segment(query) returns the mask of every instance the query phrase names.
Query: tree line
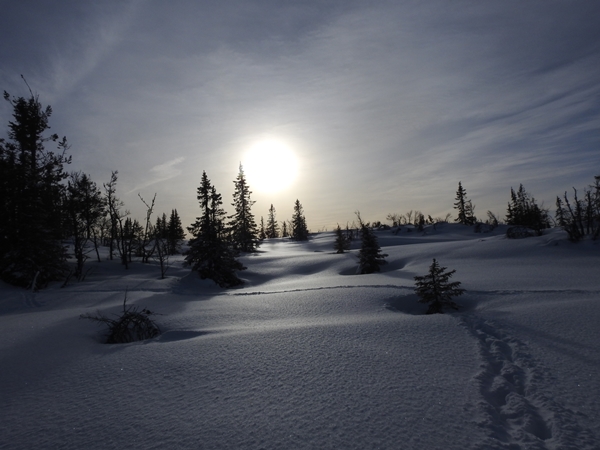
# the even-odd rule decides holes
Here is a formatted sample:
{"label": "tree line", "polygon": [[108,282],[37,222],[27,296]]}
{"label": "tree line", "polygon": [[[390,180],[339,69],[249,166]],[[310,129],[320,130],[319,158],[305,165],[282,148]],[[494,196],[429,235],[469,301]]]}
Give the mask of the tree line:
{"label": "tree line", "polygon": [[[192,237],[189,242],[189,248],[184,262],[203,279],[211,279],[222,287],[233,287],[243,283],[235,272],[246,269],[236,258],[240,253],[253,253],[264,239],[279,237],[279,229],[275,216],[275,208],[271,205],[266,228],[262,217],[259,229],[251,208],[255,202],[251,200],[252,192],[249,187],[241,164],[234,185],[233,201],[234,213],[228,216],[222,206],[222,197],[213,185],[204,171],[197,192],[197,199],[202,213],[188,229]],[[308,240],[308,231],[301,203],[296,200],[290,227],[289,237],[296,240]],[[288,234],[285,221],[283,227],[286,234]]]}
{"label": "tree line", "polygon": [[[536,199],[520,184],[517,190],[511,187],[504,223],[512,226],[507,233],[507,237],[523,237],[543,234],[543,230],[556,226],[560,227],[567,232],[569,239],[574,242],[583,239],[586,235],[596,239],[600,236],[600,176],[594,176],[594,183],[583,189],[583,194],[580,198],[577,188],[573,188],[573,195],[570,199],[568,192],[556,197],[556,213],[552,218],[549,209],[538,205]],[[503,220],[488,210],[485,219],[476,217],[474,203],[468,198],[466,190],[459,181],[453,208],[458,211],[454,221],[462,225],[475,226],[477,232],[484,225],[494,228]],[[422,231],[424,226],[449,221],[452,214],[447,214],[445,218],[434,218],[430,215],[426,217],[421,211],[411,210],[405,214],[391,213],[385,218],[390,221],[393,227],[397,227],[410,224]],[[377,221],[373,226],[378,227],[383,225]]]}
{"label": "tree line", "polygon": [[[81,280],[85,277],[84,263],[93,253],[100,262],[99,246],[108,246],[110,259],[118,257],[126,267],[136,255],[145,262],[158,258],[163,278],[167,268],[168,257],[179,252],[185,235],[177,210],[173,209],[168,217],[165,212],[152,223],[151,218],[154,207],[154,198],[150,205],[142,198],[148,209],[145,221],[141,223],[131,218],[116,194],[118,172],[113,172],[109,181],[100,187],[87,174],[80,172],[67,172],[65,167],[72,161],[67,154],[69,146],[65,137],[47,133],[52,110],[50,106],[44,107],[30,89],[30,97],[12,97],[5,91],[3,96],[13,109],[12,119],[8,126],[8,140],[0,139],[0,279],[12,284],[35,289],[44,288],[50,281],[74,278]],[[69,255],[75,259],[74,268],[66,263]],[[56,144],[55,152],[46,148],[52,143]],[[68,253],[67,241],[71,243],[72,254]]]}
{"label": "tree line", "polygon": [[[118,171],[112,172],[110,179],[100,187],[87,174],[80,172],[67,172],[64,167],[71,163],[68,141],[55,134],[48,134],[51,106],[44,107],[30,89],[30,97],[12,97],[4,91],[4,99],[11,105],[13,113],[8,125],[8,140],[0,139],[0,278],[8,283],[36,289],[46,286],[51,281],[74,277],[79,281],[85,278],[84,264],[93,252],[100,262],[99,246],[107,246],[110,259],[117,258],[127,268],[134,256],[146,263],[151,260],[159,262],[162,278],[169,267],[169,256],[180,253],[185,234],[177,209],[172,209],[170,215],[163,213],[152,220],[156,195],[149,201],[139,196],[146,207],[146,216],[142,222],[132,218],[117,195]],[[187,229],[191,236],[184,262],[202,278],[212,279],[222,287],[236,286],[243,282],[235,273],[245,268],[236,258],[242,253],[254,252],[264,239],[286,237],[296,240],[307,240],[309,234],[302,204],[296,199],[292,220],[277,223],[274,205],[269,207],[266,224],[262,216],[258,225],[251,209],[254,202],[241,164],[234,183],[233,214],[229,215],[224,211],[222,198],[204,171],[197,192],[200,214]],[[555,224],[566,230],[570,239],[576,241],[587,235],[597,238],[600,233],[600,175],[594,184],[584,190],[580,199],[576,189],[571,200],[567,194],[557,197]],[[505,222],[540,234],[553,223],[548,210],[539,206],[521,184],[516,192],[512,187]],[[385,261],[372,230],[382,223],[366,224],[357,213],[362,244],[359,254],[359,273],[376,272]],[[457,211],[456,223],[478,226],[484,222],[475,217],[475,206],[459,181],[454,206]],[[405,215],[393,214],[387,215],[395,227],[410,222],[420,229],[426,225],[449,219],[435,219],[418,211],[411,211]],[[347,226],[345,234],[338,225],[334,250],[340,254],[348,249],[354,233]],[[69,268],[66,240],[70,240],[75,267]],[[485,224],[496,226],[500,220],[488,210]],[[53,152],[46,147],[52,143],[57,147]]]}
{"label": "tree line", "polygon": [[[108,181],[100,186],[87,174],[80,172],[67,172],[66,167],[71,161],[67,139],[48,133],[52,107],[43,105],[30,89],[30,97],[13,97],[5,91],[3,97],[13,107],[12,119],[8,125],[8,140],[0,139],[0,279],[12,284],[35,289],[43,288],[51,281],[74,278],[81,280],[85,278],[84,264],[93,254],[100,261],[99,246],[107,246],[109,259],[117,258],[127,268],[135,256],[143,262],[158,261],[163,278],[168,269],[170,256],[181,252],[185,232],[176,208],[153,219],[156,195],[149,201],[138,195],[146,208],[146,216],[142,222],[132,218],[117,194],[118,172],[114,171]],[[187,230],[192,234],[185,262],[203,278],[213,278],[220,286],[233,286],[241,281],[232,273],[243,268],[234,258],[240,253],[255,251],[262,238],[283,236],[299,240],[308,239],[308,231],[301,203],[296,201],[292,221],[283,222],[281,233],[275,219],[275,208],[271,205],[267,227],[257,227],[251,208],[254,203],[241,165],[234,191],[234,215],[226,216],[220,196],[204,172],[198,190],[201,214]],[[69,255],[75,259],[74,268],[67,264]],[[47,149],[54,142],[56,150]],[[66,241],[70,241],[70,253]]]}

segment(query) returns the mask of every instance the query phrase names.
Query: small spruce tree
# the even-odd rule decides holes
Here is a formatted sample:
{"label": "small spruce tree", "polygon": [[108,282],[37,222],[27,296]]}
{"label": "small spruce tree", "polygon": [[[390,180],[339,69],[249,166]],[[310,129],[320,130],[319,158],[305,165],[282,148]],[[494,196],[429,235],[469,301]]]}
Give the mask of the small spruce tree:
{"label": "small spruce tree", "polygon": [[448,281],[456,271],[454,270],[447,272],[445,267],[441,267],[434,258],[427,275],[414,277],[416,283],[415,292],[420,297],[419,302],[430,304],[426,314],[430,314],[443,313],[443,307],[447,306],[457,310],[458,306],[451,298],[462,295],[465,290],[459,287],[461,283],[457,281],[453,282]]}
{"label": "small spruce tree", "polygon": [[260,241],[262,241],[266,239],[266,231],[265,226],[264,219],[261,215],[259,230],[258,236]]}
{"label": "small spruce tree", "polygon": [[336,235],[336,239],[334,243],[334,250],[339,254],[343,253],[350,248],[350,241],[344,233],[338,223],[336,230],[335,229]]}
{"label": "small spruce tree", "polygon": [[464,225],[474,225],[476,222],[476,218],[474,215],[474,207],[471,201],[467,199],[466,190],[462,186],[461,182],[459,180],[458,189],[456,195],[456,201],[454,204],[454,208],[458,210],[458,217],[454,220],[457,222]]}
{"label": "small spruce tree", "polygon": [[305,218],[303,214],[303,209],[301,204],[297,198],[294,207],[294,212],[292,218],[291,236],[293,240],[308,240],[308,231]]}
{"label": "small spruce tree", "polygon": [[275,238],[279,237],[279,226],[276,220],[275,215],[276,211],[272,203],[271,205],[268,216],[266,229],[265,233],[267,238]]}
{"label": "small spruce tree", "polygon": [[377,238],[371,228],[366,224],[362,220],[359,213],[357,213],[359,224],[361,228],[361,248],[359,252],[359,263],[358,272],[361,274],[368,274],[380,271],[380,266],[387,263],[385,259],[388,255],[382,253]]}

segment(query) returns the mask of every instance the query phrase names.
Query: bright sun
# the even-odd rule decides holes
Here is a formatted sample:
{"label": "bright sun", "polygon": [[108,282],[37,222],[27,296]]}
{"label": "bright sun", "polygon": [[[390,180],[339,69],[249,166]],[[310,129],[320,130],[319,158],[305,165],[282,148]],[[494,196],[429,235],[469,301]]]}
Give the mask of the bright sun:
{"label": "bright sun", "polygon": [[249,185],[251,189],[264,192],[275,192],[283,190],[291,185],[294,181],[298,172],[298,163],[294,154],[290,148],[281,142],[273,140],[265,140],[257,143],[250,148],[246,153],[242,162],[243,168],[248,180]]}

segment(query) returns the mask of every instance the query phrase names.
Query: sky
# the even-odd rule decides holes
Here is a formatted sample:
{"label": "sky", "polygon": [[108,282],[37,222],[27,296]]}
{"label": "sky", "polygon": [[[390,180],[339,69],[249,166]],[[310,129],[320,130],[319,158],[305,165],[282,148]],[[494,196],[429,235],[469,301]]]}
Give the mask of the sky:
{"label": "sky", "polygon": [[[0,88],[17,97],[30,94],[21,74],[44,104],[52,105],[51,131],[69,139],[73,161],[67,170],[86,172],[101,186],[115,169],[119,171],[118,194],[135,218],[144,218],[144,206],[137,194],[148,200],[156,193],[156,213],[177,209],[186,226],[199,214],[196,192],[203,170],[222,195],[227,213],[232,214],[232,193],[239,166],[252,167],[249,150],[266,142],[277,142],[294,155],[296,175],[286,170],[279,175],[287,182],[277,191],[252,188],[253,212],[259,221],[273,203],[279,221],[291,219],[295,199],[300,200],[311,232],[354,221],[357,210],[366,221],[384,220],[387,214],[417,210],[437,218],[456,211],[452,207],[460,180],[481,219],[489,210],[504,218],[511,187],[524,188],[553,212],[556,195],[591,184],[600,171],[600,2],[548,1],[318,1],[286,2],[280,0],[170,1],[146,0],[89,2],[65,1],[0,0]],[[5,137],[12,110],[6,101],[0,109],[0,135]],[[266,174],[246,173],[257,187]]]}

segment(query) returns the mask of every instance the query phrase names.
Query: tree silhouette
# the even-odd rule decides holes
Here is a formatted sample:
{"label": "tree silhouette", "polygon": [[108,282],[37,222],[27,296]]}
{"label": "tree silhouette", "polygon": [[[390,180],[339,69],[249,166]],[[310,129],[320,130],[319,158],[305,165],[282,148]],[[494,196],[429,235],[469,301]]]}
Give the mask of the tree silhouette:
{"label": "tree silhouette", "polygon": [[[63,237],[62,218],[62,202],[65,186],[61,183],[66,177],[63,167],[71,161],[64,155],[69,148],[65,137],[59,141],[56,134],[46,136],[45,132],[49,129],[48,120],[52,113],[51,106],[43,107],[36,96],[30,91],[30,98],[12,97],[5,91],[4,98],[13,108],[12,120],[8,126],[8,141],[0,140],[0,239],[0,278],[10,283],[36,289],[45,286],[49,281],[61,278],[66,271],[66,253],[61,241]],[[46,142],[57,142],[58,152],[54,153],[45,148]]]}
{"label": "tree silhouette", "polygon": [[69,176],[63,202],[64,210],[64,226],[72,240],[76,265],[74,275],[77,280],[81,280],[84,275],[83,269],[85,261],[88,259],[86,245],[93,238],[95,249],[98,254],[98,244],[94,236],[93,230],[105,213],[105,206],[101,191],[88,175],[78,172],[73,172]]}
{"label": "tree silhouette", "polygon": [[275,215],[276,211],[272,203],[269,210],[266,228],[265,233],[267,238],[275,238],[279,237],[279,227]]}
{"label": "tree silhouette", "polygon": [[230,220],[228,226],[230,233],[230,238],[233,244],[234,249],[244,252],[251,252],[255,251],[258,243],[258,232],[254,216],[251,211],[251,207],[255,202],[250,199],[251,192],[248,186],[242,165],[240,163],[238,176],[234,182],[235,187],[233,195],[233,205],[236,213],[228,217]]}
{"label": "tree silhouette", "polygon": [[303,208],[301,204],[297,198],[294,207],[294,212],[292,218],[292,224],[291,235],[292,239],[300,241],[304,240],[308,240],[308,231],[305,218],[303,214]]}
{"label": "tree silhouette", "polygon": [[454,220],[457,222],[464,225],[473,225],[476,223],[476,219],[474,215],[474,207],[471,201],[467,199],[466,190],[462,186],[461,182],[459,180],[458,189],[456,195],[456,201],[454,204],[454,208],[458,210],[458,217]]}
{"label": "tree silhouette", "polygon": [[556,215],[556,220],[559,226],[563,228],[568,234],[571,241],[579,241],[586,235],[591,235],[593,239],[597,239],[600,235],[600,176],[595,176],[595,183],[588,189],[584,189],[583,195],[583,199],[578,198],[578,194],[575,188],[572,203],[569,199],[566,192],[564,194],[564,200],[557,196],[556,203],[557,210]]}
{"label": "tree silhouette", "polygon": [[190,248],[185,257],[185,264],[191,267],[193,272],[197,272],[201,279],[211,279],[221,287],[232,287],[244,283],[237,276],[235,271],[246,269],[243,265],[235,259],[235,253],[225,238],[224,222],[225,212],[221,207],[222,203],[221,195],[216,192],[205,172],[203,172],[201,183],[197,190],[197,198],[200,204],[201,214],[188,229],[193,236],[189,243]]}
{"label": "tree silhouette", "polygon": [[182,225],[181,220],[176,209],[172,209],[169,219],[167,224],[165,220],[166,230],[167,247],[169,255],[174,255],[178,253],[180,248],[181,243],[185,238],[185,232]]}
{"label": "tree silhouette", "polygon": [[336,238],[334,244],[334,250],[339,254],[343,253],[350,248],[350,242],[347,235],[343,232],[341,228],[338,223],[336,230],[335,229],[336,234]]}
{"label": "tree silhouette", "polygon": [[361,230],[361,248],[359,252],[359,263],[358,272],[361,274],[367,274],[381,271],[380,270],[380,266],[386,264],[385,257],[389,256],[382,253],[377,238],[371,228],[361,220],[360,213],[356,212]]}
{"label": "tree silhouette", "polygon": [[511,186],[511,200],[508,204],[506,219],[507,224],[512,225],[518,225],[533,229],[538,235],[542,235],[542,230],[550,227],[550,220],[548,216],[548,212],[538,206],[534,198],[529,195],[525,190],[521,183],[519,189],[516,193]]}

